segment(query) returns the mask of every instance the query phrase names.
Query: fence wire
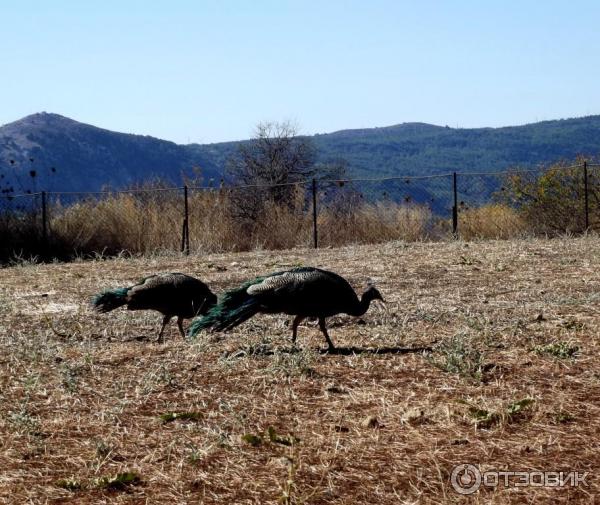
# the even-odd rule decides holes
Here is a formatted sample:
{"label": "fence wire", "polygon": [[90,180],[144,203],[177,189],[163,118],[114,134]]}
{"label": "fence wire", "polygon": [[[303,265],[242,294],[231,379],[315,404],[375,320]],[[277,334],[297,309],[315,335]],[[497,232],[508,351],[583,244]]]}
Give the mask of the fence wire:
{"label": "fence wire", "polygon": [[77,191],[42,191],[0,195],[0,262],[15,256],[63,257],[78,254],[166,251],[195,251],[218,252],[260,248],[271,249],[381,242],[391,240],[434,240],[456,235],[468,239],[478,237],[506,238],[525,233],[552,234],[600,229],[600,165],[588,163],[544,169],[444,173],[424,176],[397,176],[310,180],[269,184],[139,188],[85,192]]}

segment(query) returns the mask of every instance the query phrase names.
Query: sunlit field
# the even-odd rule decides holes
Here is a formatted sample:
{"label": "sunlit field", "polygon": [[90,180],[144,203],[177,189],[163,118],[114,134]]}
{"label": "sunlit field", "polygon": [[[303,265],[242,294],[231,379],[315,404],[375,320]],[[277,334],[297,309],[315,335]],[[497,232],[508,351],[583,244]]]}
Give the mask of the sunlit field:
{"label": "sunlit field", "polygon": [[[451,472],[456,465],[471,463],[481,471],[589,472],[580,485],[515,487],[516,478],[494,487],[484,484],[468,498],[475,503],[592,503],[599,492],[600,370],[598,331],[600,320],[600,238],[586,237],[547,240],[403,242],[313,250],[263,251],[195,256],[163,255],[39,265],[23,262],[0,271],[0,503],[280,503],[343,504],[460,503],[466,499],[452,487]],[[183,341],[174,323],[168,327],[166,344],[155,343],[162,316],[154,312],[93,313],[89,298],[103,289],[131,284],[139,278],[160,271],[179,271],[199,277],[218,293],[256,275],[300,265],[317,266],[339,272],[360,292],[371,279],[386,299],[386,306],[374,305],[360,320],[344,315],[329,319],[329,333],[339,352],[330,354],[315,322],[301,324],[296,348],[292,347],[290,317],[259,315],[227,334],[202,334],[193,342]]]}

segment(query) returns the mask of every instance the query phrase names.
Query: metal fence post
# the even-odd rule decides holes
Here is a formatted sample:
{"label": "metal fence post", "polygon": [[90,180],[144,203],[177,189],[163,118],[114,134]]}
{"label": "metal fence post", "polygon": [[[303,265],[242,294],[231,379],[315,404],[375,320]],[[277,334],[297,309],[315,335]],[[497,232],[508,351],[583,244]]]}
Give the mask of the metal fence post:
{"label": "metal fence post", "polygon": [[317,185],[316,180],[314,177],[312,180],[312,184],[313,216],[313,235],[314,249],[318,248],[318,240],[317,219],[317,200],[316,196],[317,192]]}
{"label": "metal fence post", "polygon": [[585,230],[587,231],[589,228],[589,204],[588,181],[588,172],[587,161],[584,161],[583,165],[584,181],[584,201],[585,223]]}
{"label": "metal fence post", "polygon": [[48,249],[48,233],[47,212],[47,208],[46,191],[41,191],[41,202],[42,224],[42,247],[43,255],[45,255],[49,252]]}
{"label": "metal fence post", "polygon": [[188,255],[190,250],[189,233],[189,217],[188,194],[188,186],[185,184],[183,188],[184,192],[184,216],[182,232],[181,251]]}
{"label": "metal fence post", "polygon": [[458,220],[458,208],[457,185],[457,173],[453,171],[453,196],[452,219],[452,232],[455,238],[457,236]]}

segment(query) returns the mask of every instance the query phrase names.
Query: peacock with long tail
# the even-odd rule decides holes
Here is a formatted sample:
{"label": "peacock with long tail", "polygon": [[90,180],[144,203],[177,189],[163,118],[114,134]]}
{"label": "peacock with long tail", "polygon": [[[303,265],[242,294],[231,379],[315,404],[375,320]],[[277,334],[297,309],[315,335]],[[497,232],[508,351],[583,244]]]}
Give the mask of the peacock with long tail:
{"label": "peacock with long tail", "polygon": [[292,326],[292,343],[296,341],[298,325],[306,318],[318,318],[319,327],[325,338],[330,350],[336,349],[328,334],[324,319],[339,313],[344,313],[354,316],[361,316],[368,310],[371,300],[384,300],[379,291],[371,285],[359,299],[350,284],[338,274],[317,268],[309,267],[300,267],[256,278],[235,289],[225,292],[215,306],[210,309],[204,317],[193,320],[188,331],[190,337],[196,336],[201,330],[224,331],[232,329],[258,313],[283,313],[295,316]]}
{"label": "peacock with long tail", "polygon": [[128,310],[154,310],[163,314],[162,326],[157,341],[162,342],[165,327],[173,317],[177,315],[177,324],[182,337],[185,338],[185,333],[183,329],[183,320],[192,318],[207,313],[215,304],[218,298],[211,291],[206,284],[195,278],[181,273],[161,273],[143,278],[135,285],[128,287],[123,287],[105,291],[95,296],[92,301],[94,309],[101,313],[109,312],[121,306],[126,305]]}

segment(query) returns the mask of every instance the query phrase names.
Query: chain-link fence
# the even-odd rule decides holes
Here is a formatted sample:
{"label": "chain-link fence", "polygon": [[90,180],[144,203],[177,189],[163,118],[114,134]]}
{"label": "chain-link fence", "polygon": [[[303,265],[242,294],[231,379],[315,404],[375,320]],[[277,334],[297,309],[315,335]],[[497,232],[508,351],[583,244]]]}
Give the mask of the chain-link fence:
{"label": "chain-link fence", "polygon": [[120,191],[81,192],[37,192],[0,196],[0,261],[16,257],[66,258],[81,255],[154,252],[159,251],[200,251],[213,252],[247,250],[255,248],[326,247],[357,243],[374,243],[392,240],[436,240],[448,237],[477,238],[504,238],[540,234],[580,233],[600,228],[600,165],[584,162],[574,165],[552,167],[548,169],[474,173],[452,172],[440,175],[329,180],[317,179],[286,184],[206,187],[195,186],[138,188]]}

